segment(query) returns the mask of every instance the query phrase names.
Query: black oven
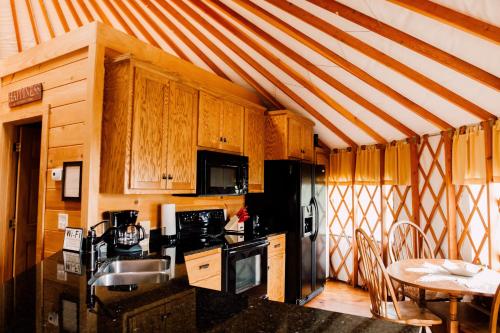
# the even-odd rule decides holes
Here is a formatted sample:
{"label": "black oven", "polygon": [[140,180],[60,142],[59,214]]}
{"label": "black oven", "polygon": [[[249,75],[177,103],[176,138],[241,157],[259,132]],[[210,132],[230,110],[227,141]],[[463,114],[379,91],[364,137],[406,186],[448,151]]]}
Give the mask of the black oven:
{"label": "black oven", "polygon": [[224,267],[222,277],[222,290],[234,294],[250,294],[259,297],[267,297],[267,255],[269,242],[265,239],[261,239],[253,242],[246,242],[240,246],[231,247],[223,251]]}
{"label": "black oven", "polygon": [[248,157],[244,156],[207,151],[198,151],[197,156],[197,195],[242,195],[247,193],[248,187]]}

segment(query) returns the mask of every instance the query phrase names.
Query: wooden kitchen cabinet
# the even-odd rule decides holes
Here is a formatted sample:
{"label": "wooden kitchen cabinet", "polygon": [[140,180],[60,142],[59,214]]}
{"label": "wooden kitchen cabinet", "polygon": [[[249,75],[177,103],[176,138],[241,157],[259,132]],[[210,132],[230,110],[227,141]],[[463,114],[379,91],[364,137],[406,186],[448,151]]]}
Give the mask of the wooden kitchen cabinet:
{"label": "wooden kitchen cabinet", "polygon": [[294,112],[287,110],[268,111],[265,123],[266,138],[265,143],[265,160],[298,159],[314,162],[313,135],[313,129],[314,123],[308,119]]}
{"label": "wooden kitchen cabinet", "polygon": [[265,149],[264,144],[265,120],[264,111],[256,109],[245,108],[245,125],[244,148],[244,155],[248,157],[249,161],[248,180],[248,191],[251,193],[264,192],[264,157]]}
{"label": "wooden kitchen cabinet", "polygon": [[204,92],[200,92],[199,101],[198,138],[198,147],[221,150],[237,153],[243,153],[243,141],[244,107],[235,103],[216,97]]}
{"label": "wooden kitchen cabinet", "polygon": [[195,286],[209,289],[218,290],[220,291],[222,286],[221,272],[222,259],[221,248],[214,249],[200,252],[185,256],[185,263],[188,276],[189,284]]}
{"label": "wooden kitchen cabinet", "polygon": [[156,194],[195,193],[196,161],[196,137],[198,102],[198,90],[174,81],[162,73],[130,58],[123,58],[107,64],[105,73],[106,79],[102,128],[102,137],[100,191],[104,193],[131,194]]}
{"label": "wooden kitchen cabinet", "polygon": [[284,302],[285,286],[285,274],[286,236],[283,234],[268,237],[269,242],[268,253],[268,288],[267,292],[270,300]]}

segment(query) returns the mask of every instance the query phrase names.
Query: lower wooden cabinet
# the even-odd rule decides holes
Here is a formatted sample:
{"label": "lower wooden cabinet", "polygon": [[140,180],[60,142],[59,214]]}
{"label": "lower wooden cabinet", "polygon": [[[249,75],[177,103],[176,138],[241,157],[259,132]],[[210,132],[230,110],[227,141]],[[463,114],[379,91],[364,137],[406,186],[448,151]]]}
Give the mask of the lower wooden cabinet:
{"label": "lower wooden cabinet", "polygon": [[209,250],[185,256],[185,263],[188,275],[190,285],[215,290],[221,290],[221,266],[222,262],[221,249],[217,249]]}
{"label": "lower wooden cabinet", "polygon": [[285,234],[273,236],[268,238],[270,243],[268,249],[268,296],[270,300],[284,302],[285,286],[285,257],[286,251],[285,247],[286,241]]}

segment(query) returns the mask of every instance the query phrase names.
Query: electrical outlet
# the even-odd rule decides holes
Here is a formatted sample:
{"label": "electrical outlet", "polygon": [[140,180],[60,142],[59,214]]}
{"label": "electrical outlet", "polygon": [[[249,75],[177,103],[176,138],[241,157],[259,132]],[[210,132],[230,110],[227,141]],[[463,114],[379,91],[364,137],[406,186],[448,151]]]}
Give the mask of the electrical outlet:
{"label": "electrical outlet", "polygon": [[68,214],[62,213],[58,213],[58,229],[63,230],[68,226]]}

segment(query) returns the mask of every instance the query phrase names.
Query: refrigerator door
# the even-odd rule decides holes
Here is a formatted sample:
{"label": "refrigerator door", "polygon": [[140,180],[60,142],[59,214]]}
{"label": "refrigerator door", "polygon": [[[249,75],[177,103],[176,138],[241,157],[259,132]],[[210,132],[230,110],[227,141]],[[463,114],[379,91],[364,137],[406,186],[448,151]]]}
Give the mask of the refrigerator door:
{"label": "refrigerator door", "polygon": [[300,279],[300,299],[296,302],[303,303],[309,297],[314,290],[314,279],[316,267],[316,259],[314,255],[315,251],[315,244],[312,238],[315,228],[315,208],[313,204],[314,198],[314,165],[307,163],[301,163],[301,197],[300,203],[301,207],[301,228],[302,230],[300,243],[301,251],[300,259],[301,263]]}
{"label": "refrigerator door", "polygon": [[316,262],[316,274],[315,289],[319,288],[324,285],[328,272],[328,245],[327,216],[327,184],[326,180],[325,167],[321,165],[315,167],[315,181],[314,188],[315,200],[317,208],[316,210],[317,228],[317,235],[315,240],[316,246],[315,252]]}

